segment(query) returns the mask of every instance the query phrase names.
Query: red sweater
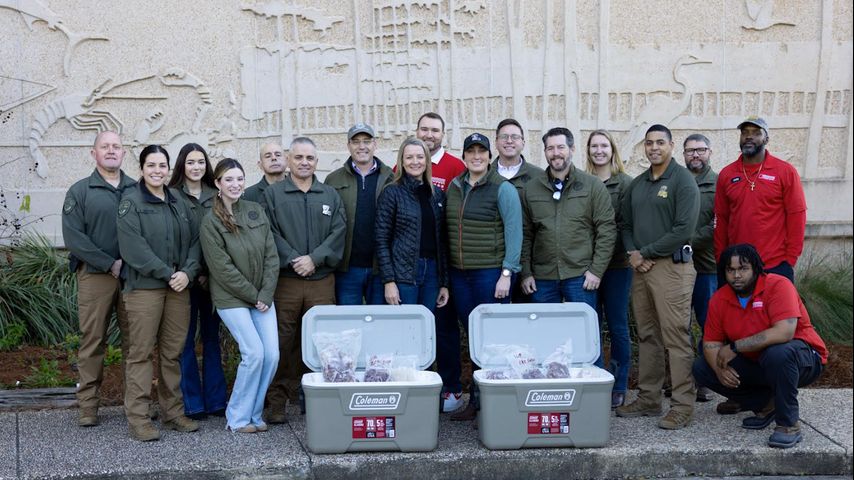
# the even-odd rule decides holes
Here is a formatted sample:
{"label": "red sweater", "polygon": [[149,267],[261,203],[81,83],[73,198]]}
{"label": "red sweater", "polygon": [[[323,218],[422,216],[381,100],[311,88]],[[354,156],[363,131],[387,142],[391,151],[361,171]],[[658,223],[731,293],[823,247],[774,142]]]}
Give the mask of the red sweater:
{"label": "red sweater", "polygon": [[432,183],[443,191],[447,191],[449,185],[452,180],[463,173],[467,169],[461,159],[452,155],[445,151],[439,162],[432,164]]}
{"label": "red sweater", "polygon": [[[799,175],[792,165],[773,156],[766,150],[766,158],[760,166],[745,166],[741,156],[722,170],[717,180],[714,210],[715,216],[714,247],[717,260],[725,248],[734,244],[749,243],[755,245],[767,269],[787,261],[793,268],[803,249],[806,219],[806,202]],[[751,181],[755,186],[752,190]]]}

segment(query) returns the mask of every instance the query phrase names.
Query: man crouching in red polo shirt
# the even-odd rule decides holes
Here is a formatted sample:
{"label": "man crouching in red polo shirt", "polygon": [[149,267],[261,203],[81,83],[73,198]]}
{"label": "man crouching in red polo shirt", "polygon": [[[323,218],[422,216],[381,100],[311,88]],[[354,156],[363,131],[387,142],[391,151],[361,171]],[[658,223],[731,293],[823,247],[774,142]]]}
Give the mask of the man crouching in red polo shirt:
{"label": "man crouching in red polo shirt", "polygon": [[725,276],[726,284],[711,297],[703,340],[703,357],[697,359],[693,366],[693,374],[697,383],[738,402],[747,410],[753,410],[754,416],[743,419],[742,428],[763,429],[776,420],[776,427],[768,442],[771,447],[786,448],[793,447],[803,438],[799,423],[798,388],[811,384],[818,378],[827,360],[827,348],[813,327],[804,305],[792,283],[782,276],[763,272],[763,263],[755,247],[749,244],[738,244],[728,248],[721,254],[718,264],[719,274]]}

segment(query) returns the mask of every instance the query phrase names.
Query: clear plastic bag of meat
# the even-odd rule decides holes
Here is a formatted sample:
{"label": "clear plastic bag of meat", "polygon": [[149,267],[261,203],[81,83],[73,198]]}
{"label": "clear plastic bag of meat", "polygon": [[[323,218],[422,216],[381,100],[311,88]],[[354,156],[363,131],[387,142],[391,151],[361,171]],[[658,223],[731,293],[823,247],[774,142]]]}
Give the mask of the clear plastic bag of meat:
{"label": "clear plastic bag of meat", "polygon": [[368,359],[364,376],[364,382],[385,382],[390,381],[392,367],[394,358],[392,354],[371,354]]}
{"label": "clear plastic bag of meat", "polygon": [[319,355],[322,369],[323,378],[325,382],[339,383],[344,382],[356,382],[356,362],[361,348],[362,332],[358,328],[339,332],[317,332],[313,334],[312,338]]}
{"label": "clear plastic bag of meat", "polygon": [[526,379],[540,379],[547,378],[539,367],[536,355],[536,351],[533,347],[526,345],[510,345],[506,350],[505,355],[509,364],[513,371],[517,374],[519,378]]}
{"label": "clear plastic bag of meat", "polygon": [[564,344],[560,345],[548,356],[543,360],[543,367],[547,378],[571,378],[572,352],[572,340],[570,337]]}
{"label": "clear plastic bag of meat", "polygon": [[390,380],[396,382],[411,382],[417,380],[418,364],[418,357],[415,355],[397,355],[394,356],[390,374]]}

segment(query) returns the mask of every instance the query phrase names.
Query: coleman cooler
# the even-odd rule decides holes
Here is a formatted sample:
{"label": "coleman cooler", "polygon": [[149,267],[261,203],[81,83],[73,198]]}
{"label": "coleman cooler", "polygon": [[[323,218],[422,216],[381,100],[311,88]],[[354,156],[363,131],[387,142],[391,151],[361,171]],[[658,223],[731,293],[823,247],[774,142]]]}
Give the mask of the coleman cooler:
{"label": "coleman cooler", "polygon": [[[309,450],[315,453],[340,453],[358,451],[430,451],[436,448],[438,441],[439,405],[442,382],[437,372],[425,371],[435,359],[435,326],[433,314],[423,305],[341,306],[325,305],[312,307],[303,317],[302,334],[302,360],[313,371],[302,376],[301,384],[305,396],[307,443]],[[329,383],[324,381],[319,354],[313,341],[313,332],[340,332],[351,329],[361,329],[361,347],[356,364],[358,382]],[[363,382],[367,356],[387,353],[418,357],[412,381]]]}
{"label": "coleman cooler", "polygon": [[[480,391],[480,411],[477,418],[479,439],[488,449],[513,449],[537,447],[602,447],[609,439],[611,390],[614,382],[613,374],[591,364],[600,356],[600,342],[597,313],[585,303],[562,303],[557,304],[484,304],[477,307],[469,316],[469,347],[472,360],[484,370],[474,371],[474,380]],[[570,378],[514,379],[491,380],[487,378],[489,369],[505,369],[509,363],[490,352],[497,345],[527,345],[535,349],[537,363],[542,364],[544,359],[572,338],[572,363],[569,368]]]}

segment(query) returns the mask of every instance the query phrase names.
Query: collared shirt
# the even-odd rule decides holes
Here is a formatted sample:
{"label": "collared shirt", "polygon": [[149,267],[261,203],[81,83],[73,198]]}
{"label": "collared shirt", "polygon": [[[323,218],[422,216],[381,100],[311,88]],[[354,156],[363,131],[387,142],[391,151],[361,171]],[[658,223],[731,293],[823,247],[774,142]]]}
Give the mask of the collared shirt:
{"label": "collared shirt", "polygon": [[500,159],[498,159],[497,164],[497,170],[498,174],[507,179],[511,179],[515,177],[518,173],[524,162],[520,156],[518,163],[514,165],[508,167],[502,166]]}
{"label": "collared shirt", "polygon": [[355,163],[355,161],[351,161],[350,164],[353,171],[364,178],[370,175],[376,171],[379,167],[376,159],[373,159],[372,165],[368,172],[364,173],[359,169]]}
{"label": "collared shirt", "polygon": [[445,153],[444,147],[440,147],[431,157],[431,162],[434,164],[439,164],[443,157]]}

